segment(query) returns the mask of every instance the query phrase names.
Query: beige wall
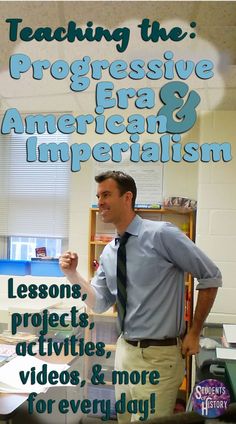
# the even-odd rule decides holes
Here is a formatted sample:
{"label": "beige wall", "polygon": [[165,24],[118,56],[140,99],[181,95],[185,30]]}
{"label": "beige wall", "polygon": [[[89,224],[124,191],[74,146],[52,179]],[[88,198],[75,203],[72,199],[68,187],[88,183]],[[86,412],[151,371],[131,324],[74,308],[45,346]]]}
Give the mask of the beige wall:
{"label": "beige wall", "polygon": [[[193,199],[197,199],[198,179],[198,162],[192,163],[187,162],[183,161],[180,163],[176,163],[172,161],[167,162],[164,166],[163,193],[164,197],[172,196],[176,196],[187,197]],[[200,136],[200,132],[198,120],[193,128],[185,134],[183,134],[181,140],[183,145],[190,142],[199,142]]]}
{"label": "beige wall", "polygon": [[91,207],[92,191],[92,160],[89,160],[82,168],[80,172],[71,174],[71,193],[69,239],[69,248],[79,253],[79,264],[81,273],[87,278],[88,262],[88,251],[89,229],[89,208]]}
{"label": "beige wall", "polygon": [[200,121],[200,126],[201,142],[212,140],[220,142],[231,142],[233,159],[227,163],[214,163],[204,164],[199,161],[198,202],[197,225],[197,234],[196,243],[217,263],[223,274],[223,289],[219,290],[217,298],[209,320],[216,322],[229,322],[236,323],[236,308],[235,304],[236,288],[235,280],[236,272],[236,256],[235,252],[236,238],[236,165],[235,156],[236,152],[235,131],[236,112],[232,111],[215,111],[204,116]]}

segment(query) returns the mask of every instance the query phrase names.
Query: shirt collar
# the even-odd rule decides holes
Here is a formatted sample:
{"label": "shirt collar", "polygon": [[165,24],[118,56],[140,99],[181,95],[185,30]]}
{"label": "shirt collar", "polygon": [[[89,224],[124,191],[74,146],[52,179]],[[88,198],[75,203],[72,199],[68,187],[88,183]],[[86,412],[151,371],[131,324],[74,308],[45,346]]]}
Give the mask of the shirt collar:
{"label": "shirt collar", "polygon": [[134,218],[126,229],[126,233],[127,232],[134,236],[138,236],[139,232],[142,222],[142,218],[138,215],[136,214]]}
{"label": "shirt collar", "polygon": [[[137,213],[131,222],[128,226],[125,231],[126,232],[130,233],[133,236],[138,236],[140,228],[142,223],[142,219]],[[119,241],[120,237],[118,233],[117,236],[115,238],[115,246]]]}

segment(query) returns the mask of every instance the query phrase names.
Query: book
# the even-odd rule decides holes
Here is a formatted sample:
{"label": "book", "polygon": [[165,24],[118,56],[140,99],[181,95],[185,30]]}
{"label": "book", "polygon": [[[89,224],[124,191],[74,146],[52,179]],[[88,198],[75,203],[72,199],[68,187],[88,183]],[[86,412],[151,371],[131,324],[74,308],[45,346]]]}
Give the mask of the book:
{"label": "book", "polygon": [[46,247],[38,247],[34,249],[36,250],[35,251],[36,257],[46,257],[47,255]]}

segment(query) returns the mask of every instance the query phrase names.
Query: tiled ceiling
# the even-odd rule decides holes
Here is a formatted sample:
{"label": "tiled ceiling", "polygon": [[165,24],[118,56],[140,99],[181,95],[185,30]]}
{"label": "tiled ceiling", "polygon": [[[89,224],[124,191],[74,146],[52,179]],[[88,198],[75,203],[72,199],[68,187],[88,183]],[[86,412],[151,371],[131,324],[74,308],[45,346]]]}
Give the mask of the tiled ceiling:
{"label": "tiled ceiling", "polygon": [[[68,80],[50,82],[50,75],[45,75],[43,82],[35,81],[29,73],[23,76],[20,81],[12,80],[9,76],[9,58],[11,54],[20,52],[28,55],[32,60],[43,59],[48,59],[52,62],[58,59],[63,59],[69,63],[74,60],[89,54],[93,60],[104,58],[114,60],[120,57],[113,45],[107,44],[105,48],[102,44],[91,43],[43,42],[32,42],[28,43],[20,41],[13,42],[9,41],[9,25],[5,22],[6,18],[23,18],[23,26],[29,26],[33,28],[49,26],[55,28],[66,25],[71,20],[75,21],[78,26],[86,25],[88,21],[93,21],[93,26],[101,26],[112,29],[121,26],[129,26],[133,37],[127,50],[123,57],[128,61],[139,57],[145,59],[159,57],[170,47],[162,42],[162,47],[148,43],[142,49],[138,39],[133,38],[137,30],[137,24],[141,22],[143,18],[149,18],[151,22],[155,20],[168,28],[179,24],[188,30],[190,22],[195,21],[197,25],[196,29],[197,37],[188,44],[185,51],[180,42],[173,47],[176,58],[195,57],[207,58],[212,55],[217,64],[217,71],[213,80],[193,82],[201,94],[203,108],[208,110],[214,108],[225,110],[236,110],[236,1],[190,1],[186,2],[178,1],[138,1],[106,2],[94,1],[62,2],[12,1],[10,2],[0,2],[1,27],[0,25],[1,52],[0,87],[1,109],[8,107],[18,107],[23,111],[39,110],[54,111],[79,109],[86,113],[86,106],[94,101],[93,85],[84,93],[83,100],[69,89]],[[163,81],[149,82],[152,87],[158,90]],[[121,86],[126,87],[125,79]]]}

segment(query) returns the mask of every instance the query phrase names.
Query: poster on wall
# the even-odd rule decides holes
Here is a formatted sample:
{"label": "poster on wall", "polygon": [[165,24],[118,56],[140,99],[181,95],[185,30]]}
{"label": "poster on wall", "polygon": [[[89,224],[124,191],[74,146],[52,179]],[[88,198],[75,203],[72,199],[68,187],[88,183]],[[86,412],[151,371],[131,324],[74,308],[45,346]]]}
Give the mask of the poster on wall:
{"label": "poster on wall", "polygon": [[[135,165],[130,159],[126,157],[121,163],[114,163],[110,161],[103,163],[97,162],[94,166],[94,177],[99,174],[111,170],[122,171],[132,176],[135,180],[137,187],[137,196],[135,204],[136,208],[158,208],[162,206],[163,200],[163,164],[154,164],[151,162],[147,164],[142,164],[138,169]],[[97,206],[96,191],[96,187],[93,183],[93,196],[92,205],[96,207]]]}
{"label": "poster on wall", "polygon": [[[159,241],[163,254],[150,265],[146,262],[145,249],[149,249],[149,256],[158,249],[152,246],[156,230],[148,230],[138,249],[133,246],[135,236],[140,234],[136,227],[130,227],[125,252],[134,247],[131,266],[124,252],[125,264],[122,277],[118,277],[118,251],[122,245],[120,237],[131,222],[132,211],[126,214],[134,196],[131,185],[123,192],[115,179],[112,186],[96,186],[93,177],[106,171],[125,172],[137,182],[136,208],[155,209],[152,221],[161,221],[156,225],[165,225],[164,206],[171,221],[193,240],[196,203],[197,199],[202,210],[211,215],[211,207],[205,205],[202,184],[219,183],[214,173],[230,177],[234,165],[232,119],[236,107],[235,48],[236,2],[232,1],[165,1],[0,1],[1,50],[0,55],[0,358],[0,419],[12,419],[14,423],[77,423],[96,422],[94,416],[107,421],[118,418],[120,423],[146,421],[157,416],[185,410],[191,389],[191,369],[189,360],[184,370],[179,368],[175,380],[159,392],[164,372],[148,356],[157,347],[176,347],[185,325],[189,330],[192,317],[192,280],[186,281],[181,273],[181,289],[167,290],[162,273],[173,267],[191,272],[182,257],[188,258],[187,248],[183,255],[174,240],[167,248],[160,235]],[[137,348],[141,357],[131,364],[131,371],[114,369],[117,336],[117,315],[131,352]],[[99,200],[102,223],[114,223],[118,234],[107,249],[105,240],[96,240],[96,212],[91,212],[90,229],[85,228],[80,216],[87,218],[91,205],[97,207]],[[82,261],[87,259],[89,233],[89,277],[98,276],[93,280],[94,290],[102,290],[95,300],[83,278],[67,269],[77,264],[77,256],[71,252],[78,241],[82,247]],[[206,406],[202,415],[213,417],[224,413],[230,401],[229,389],[215,382],[209,387],[219,387],[221,408]],[[163,408],[161,395],[173,386],[177,390],[170,408]],[[134,272],[136,282],[142,279],[142,286],[126,290],[127,270]],[[125,280],[124,309],[121,313],[118,284],[118,278]],[[220,286],[221,276],[213,265],[209,265],[212,279]],[[161,323],[156,323],[155,298],[160,304]],[[107,267],[103,255],[99,267],[99,258],[104,248],[108,252]],[[157,277],[161,295],[150,284]],[[170,213],[171,206],[174,214],[181,215],[179,224]],[[125,334],[124,320],[132,322]],[[163,211],[163,219],[155,219],[158,213]],[[175,327],[168,322],[167,315],[172,317]],[[106,277],[111,282],[109,288],[105,287]],[[195,269],[197,261],[191,260],[191,266]],[[143,369],[143,360],[151,366]],[[164,257],[165,265],[157,266]],[[145,323],[140,324],[143,315]]]}

